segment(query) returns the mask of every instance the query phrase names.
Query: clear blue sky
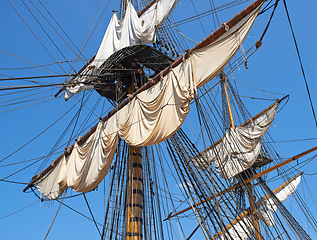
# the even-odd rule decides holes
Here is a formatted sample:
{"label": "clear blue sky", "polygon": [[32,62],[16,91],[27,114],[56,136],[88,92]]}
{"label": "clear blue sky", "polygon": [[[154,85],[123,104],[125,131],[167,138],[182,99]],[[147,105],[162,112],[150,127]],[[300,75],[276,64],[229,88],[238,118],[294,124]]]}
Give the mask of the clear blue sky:
{"label": "clear blue sky", "polygon": [[[283,6],[281,1],[260,49],[248,62],[248,71],[243,68],[235,73],[236,79],[241,88],[241,94],[250,97],[270,97],[266,92],[263,96],[260,91],[242,87],[247,85],[275,93],[291,94],[289,102],[278,115],[270,132],[284,156],[289,157],[316,145],[317,140],[284,142],[290,140],[316,138],[317,129],[314,121],[291,33]],[[31,66],[5,54],[4,51],[39,65],[54,63],[52,56],[58,61],[66,61],[39,27],[21,1],[11,1],[13,5],[48,49],[52,57],[45,49],[23,22],[7,1],[3,1],[0,10],[1,33],[0,44],[0,78],[33,76],[59,74],[63,74],[62,70],[56,65],[45,66],[51,71],[40,69],[8,70],[4,68],[22,68]],[[33,95],[25,99],[35,101],[3,107],[5,100],[16,98],[12,95],[4,95],[5,91],[0,92],[1,149],[0,160],[22,146],[49,126],[78,101],[78,96],[66,103],[62,98],[54,99],[51,95],[57,92],[59,88],[50,88],[45,92],[45,88],[28,93]],[[23,185],[0,182],[2,192],[0,201],[0,239],[43,239],[57,210],[58,203],[37,203],[18,213],[3,219],[1,218],[36,201],[36,197],[31,193],[22,193]],[[315,74],[317,53],[315,17],[316,1],[289,1],[288,5],[314,104],[317,110],[317,83]],[[42,1],[78,48],[82,47],[87,33],[98,6],[99,0],[83,1],[85,0],[69,1]],[[0,165],[0,179],[24,167],[26,163],[5,167],[1,167],[3,165],[36,158],[48,154],[77,109],[75,109],[52,128],[25,148],[4,161]],[[98,234],[93,224],[77,214],[62,207],[48,239],[87,239],[98,238]],[[204,30],[208,35],[214,28],[212,16],[202,18],[203,30],[199,21],[179,26],[180,30],[187,36],[195,41],[200,41],[205,37]],[[96,52],[112,13],[116,6],[115,1],[112,1],[95,33],[90,40],[84,52],[86,58],[93,56]],[[176,22],[196,14],[191,0],[180,0],[173,14]],[[244,45],[245,49],[255,43],[263,30],[270,14],[266,14],[258,18]],[[67,60],[76,59],[75,55],[51,28],[48,32]],[[37,170],[39,163],[7,179],[13,181],[28,182]],[[269,103],[246,99],[246,106],[254,115]],[[88,194],[88,198],[97,206],[98,211],[102,209],[103,194],[101,190],[95,193]],[[219,13],[220,22],[225,22],[246,5],[241,5],[232,10]],[[83,199],[66,200],[74,207],[89,215]],[[198,13],[210,10],[209,0],[195,1],[195,7]],[[317,194],[317,188],[314,184],[317,180],[317,175],[310,176],[304,176],[312,192]],[[36,79],[39,84],[63,83],[64,78]],[[1,81],[0,86],[31,85],[31,82]],[[312,162],[302,169],[307,173],[317,173],[317,162]],[[302,189],[307,186],[302,184],[300,191],[307,199],[307,204],[312,204],[307,191]],[[93,97],[91,101],[87,103],[86,112],[92,107],[97,97]],[[5,111],[43,101],[45,102],[13,111]],[[101,109],[97,109],[91,119],[94,120],[101,115]],[[40,21],[45,29],[50,28],[42,17]],[[26,3],[33,12],[37,12],[30,3]],[[214,1],[218,7],[224,1]],[[81,68],[82,62],[75,66],[76,70]],[[96,213],[102,223],[102,213]],[[312,206],[312,212],[317,213],[316,206]],[[104,1],[103,10],[109,1]],[[35,5],[39,6],[38,2],[34,0]],[[67,62],[60,65],[66,66]]]}

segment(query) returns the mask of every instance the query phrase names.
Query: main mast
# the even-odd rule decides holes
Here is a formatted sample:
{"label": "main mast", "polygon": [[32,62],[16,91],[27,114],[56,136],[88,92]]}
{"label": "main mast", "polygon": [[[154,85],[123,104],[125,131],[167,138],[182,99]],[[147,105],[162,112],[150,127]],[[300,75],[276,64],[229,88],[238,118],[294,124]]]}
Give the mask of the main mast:
{"label": "main mast", "polygon": [[[143,178],[142,155],[142,147],[134,147],[129,145],[128,148],[127,174],[126,199],[126,235],[127,240],[143,240],[143,217],[142,219],[144,209],[143,202]],[[129,91],[130,94],[136,91],[135,86],[132,84],[133,80],[132,78]],[[127,4],[129,0],[127,0],[126,3]]]}

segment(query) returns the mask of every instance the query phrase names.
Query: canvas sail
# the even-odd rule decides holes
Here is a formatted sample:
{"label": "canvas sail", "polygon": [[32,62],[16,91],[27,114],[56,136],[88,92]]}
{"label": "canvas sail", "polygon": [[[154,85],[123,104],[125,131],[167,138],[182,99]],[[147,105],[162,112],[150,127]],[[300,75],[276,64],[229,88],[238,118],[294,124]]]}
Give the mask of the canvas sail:
{"label": "canvas sail", "polygon": [[[238,217],[237,219],[238,221],[234,224],[229,226],[226,231],[221,231],[224,233],[218,237],[220,239],[241,239],[245,240],[249,238],[254,230],[254,226],[249,215],[244,217]],[[262,221],[268,226],[274,226],[275,222],[273,215],[277,210],[277,206],[273,199],[270,197],[263,202],[257,209],[257,214]],[[301,180],[301,175],[290,181],[290,182],[280,190],[275,193],[275,195],[280,202],[284,202],[288,196],[292,195],[295,191]]]}
{"label": "canvas sail", "polygon": [[90,75],[96,74],[99,67],[114,53],[126,47],[143,43],[151,43],[155,42],[156,37],[155,33],[157,29],[164,21],[168,16],[178,1],[179,0],[158,0],[139,17],[130,0],[128,2],[124,18],[120,21],[115,12],[111,19],[98,51],[92,63],[87,66],[80,76],[75,78],[72,82],[74,86],[65,88],[65,98],[67,101],[70,97],[84,89],[90,89],[91,86],[83,83],[88,80]]}
{"label": "canvas sail", "polygon": [[[63,158],[47,172],[39,177],[33,184],[38,188],[42,195],[50,199],[55,199],[59,197],[67,187],[71,187],[74,191],[85,192],[90,191],[97,187],[106,174],[111,164],[116,148],[118,136],[132,146],[147,146],[160,143],[168,138],[178,130],[184,121],[190,109],[190,101],[196,97],[196,88],[204,85],[219,73],[230,60],[238,50],[250,29],[259,11],[261,4],[259,5],[224,34],[213,42],[206,46],[197,50],[191,52],[187,59],[183,58],[182,63],[171,69],[167,75],[161,78],[161,81],[147,90],[140,93],[125,106],[105,122],[100,122],[94,134],[81,146],[75,144],[71,154]],[[97,153],[93,150],[97,148]]]}
{"label": "canvas sail", "polygon": [[252,221],[248,215],[239,221],[229,229],[223,234],[218,238],[222,240],[231,239],[235,240],[237,239],[241,240],[245,240],[249,238],[252,234],[254,227]]}
{"label": "canvas sail", "polygon": [[204,170],[213,162],[217,170],[217,172],[222,178],[228,179],[233,177],[251,167],[259,156],[261,145],[261,138],[270,127],[275,117],[278,108],[279,102],[276,102],[275,104],[252,120],[248,124],[226,131],[225,135],[221,140],[221,141],[211,148],[203,153],[201,157],[198,157],[192,160],[196,166]]}
{"label": "canvas sail", "polygon": [[[274,198],[270,197],[262,204],[261,205],[258,209],[260,219],[268,226],[273,226],[275,223],[273,215],[273,213],[275,213],[277,209],[277,205],[273,199]],[[292,195],[295,191],[300,182],[301,178],[301,176],[299,176],[290,182],[282,189],[276,193],[275,194],[277,198],[280,202],[284,202],[287,198],[288,196]]]}

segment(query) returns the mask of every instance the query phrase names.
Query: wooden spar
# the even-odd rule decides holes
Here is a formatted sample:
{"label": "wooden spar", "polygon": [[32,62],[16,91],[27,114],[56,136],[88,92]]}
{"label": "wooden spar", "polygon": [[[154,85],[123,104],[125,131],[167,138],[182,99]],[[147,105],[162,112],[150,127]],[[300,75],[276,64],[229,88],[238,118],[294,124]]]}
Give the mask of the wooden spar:
{"label": "wooden spar", "polygon": [[[135,92],[131,94],[131,96],[126,98],[106,115],[101,121],[105,122],[106,121],[125,106],[138,94],[148,89],[159,82],[161,78],[165,76],[169,73],[171,69],[176,67],[184,61],[182,60],[189,58],[191,52],[195,51],[202,48],[215,41],[219,38],[226,33],[226,27],[232,28],[241,20],[258,7],[266,0],[257,0],[251,4],[227,22],[220,27],[190,50],[185,53],[183,57],[181,57],[171,64],[171,66],[164,69],[158,74],[150,81],[145,84]],[[74,148],[74,144],[68,147],[67,150],[50,165],[40,173],[32,178],[32,179],[28,185],[24,190],[25,191],[32,186],[37,181],[43,176],[50,172],[54,167],[64,156],[68,156]],[[96,131],[98,123],[94,126],[84,135],[76,142],[81,145]]]}
{"label": "wooden spar", "polygon": [[[210,200],[228,192],[236,189],[243,186],[245,184],[249,183],[254,180],[279,168],[286,165],[291,162],[296,160],[312,152],[317,150],[317,146],[314,147],[306,151],[292,157],[278,164],[259,173],[255,175],[250,178],[245,180],[241,183],[238,183],[220,192],[215,194],[196,204],[196,206],[198,206]],[[192,207],[188,207],[174,214],[171,212],[165,220],[167,220],[180,214],[192,209]]]}
{"label": "wooden spar", "polygon": [[[79,71],[75,74],[76,75],[72,77],[69,81],[70,83],[73,80],[83,72],[93,61],[95,59],[96,55],[94,55]],[[66,87],[64,85],[55,95],[56,98],[59,94],[60,93],[64,90],[65,90]]]}
{"label": "wooden spar", "polygon": [[[278,99],[277,102],[274,103],[259,113],[255,115],[255,116],[251,118],[247,121],[238,127],[243,127],[247,125],[248,124],[253,121],[260,116],[265,112],[269,110],[273,107],[278,103],[278,104],[284,100],[284,99],[289,97],[289,95],[287,95],[281,99]],[[222,138],[220,139],[204,150],[198,155],[194,158],[199,157],[199,155],[201,155],[214,147],[222,141]]]}
{"label": "wooden spar", "polygon": [[224,82],[223,81],[225,93],[226,97],[227,105],[229,113],[230,120],[231,122],[231,126],[234,131],[235,127],[232,111],[231,106],[229,100],[228,92],[227,90],[226,75],[225,77],[223,72],[222,77],[224,79],[222,79]]}
{"label": "wooden spar", "polygon": [[147,6],[142,9],[144,10],[142,10],[138,13],[138,17],[139,17],[143,14],[144,14],[146,10],[147,10],[158,1],[156,0],[152,0]]}
{"label": "wooden spar", "polygon": [[[250,213],[250,209],[247,209],[247,210],[243,212],[235,219],[230,223],[222,230],[213,237],[212,240],[214,240],[218,238],[220,236],[225,232],[225,229],[228,230],[229,229],[237,223],[238,221],[243,219],[244,217],[249,215]],[[281,190],[282,189],[299,176],[303,174],[303,172],[301,172],[293,177],[283,184],[278,187],[272,191],[274,194]],[[256,202],[257,207],[259,205],[270,197],[270,195],[268,194]]]}

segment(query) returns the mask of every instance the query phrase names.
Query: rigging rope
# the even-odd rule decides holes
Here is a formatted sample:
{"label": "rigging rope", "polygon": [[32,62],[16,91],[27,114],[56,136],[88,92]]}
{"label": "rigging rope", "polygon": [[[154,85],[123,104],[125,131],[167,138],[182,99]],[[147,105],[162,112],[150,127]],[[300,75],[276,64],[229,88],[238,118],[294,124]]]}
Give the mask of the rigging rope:
{"label": "rigging rope", "polygon": [[33,205],[39,201],[37,199],[36,201],[18,210],[2,217],[1,216],[0,220],[6,218],[15,214],[22,211],[23,210]]}
{"label": "rigging rope", "polygon": [[74,108],[80,101],[78,101],[78,102],[73,105],[75,106],[73,106],[64,114],[59,118],[52,124],[36,136],[26,143],[19,148],[8,155],[0,160],[0,164],[2,162],[11,156],[19,151],[26,146],[32,142],[36,139],[43,134],[54,125],[60,120]]}
{"label": "rigging rope", "polygon": [[285,0],[283,0],[284,5],[288,20],[291,30],[294,42],[296,49],[297,54],[301,69],[302,74],[304,79],[305,84],[307,93],[309,98],[311,108],[315,122],[317,128],[317,120],[313,104],[310,91],[308,85],[308,84],[305,73],[298,46],[297,42],[293,28],[289,14],[287,6]]}
{"label": "rigging rope", "polygon": [[96,221],[93,214],[87,199],[85,193],[82,194],[85,200],[86,204],[88,208],[94,223],[100,236],[101,236],[101,233]]}
{"label": "rigging rope", "polygon": [[59,206],[57,211],[52,222],[48,231],[44,239],[45,240],[46,240],[51,229],[53,225],[58,214],[63,202],[64,198],[66,194],[67,190],[65,190],[65,192]]}
{"label": "rigging rope", "polygon": [[[58,62],[51,53],[45,46],[43,43],[31,28],[27,23],[25,20],[19,13],[9,0],[7,0],[7,1],[14,10],[25,24],[36,38],[47,52],[52,58],[55,62]],[[66,72],[63,67],[59,64],[58,64],[62,71],[66,74]]]}

